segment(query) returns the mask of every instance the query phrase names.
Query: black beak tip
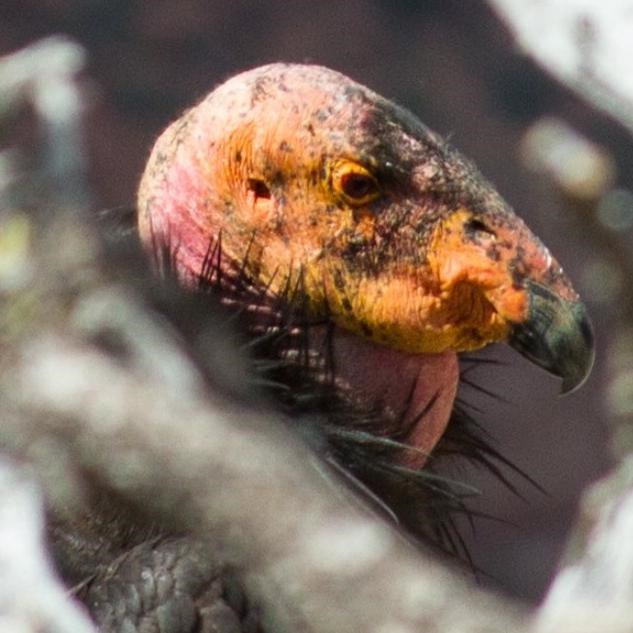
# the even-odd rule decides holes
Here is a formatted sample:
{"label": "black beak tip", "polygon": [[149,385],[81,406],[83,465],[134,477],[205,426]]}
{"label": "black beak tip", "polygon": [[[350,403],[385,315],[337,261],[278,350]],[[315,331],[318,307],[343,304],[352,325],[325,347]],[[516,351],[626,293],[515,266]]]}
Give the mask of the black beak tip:
{"label": "black beak tip", "polygon": [[561,394],[572,393],[583,384],[591,373],[595,355],[593,329],[585,307],[580,301],[567,301],[543,286],[532,282],[527,285],[530,295],[530,311],[526,323],[514,325],[509,343],[528,359],[562,379]]}
{"label": "black beak tip", "polygon": [[593,327],[582,302],[574,305],[575,321],[578,330],[573,338],[575,339],[569,347],[569,356],[566,362],[562,361],[559,375],[562,377],[561,394],[568,394],[580,388],[587,380],[591,372],[595,358],[594,338]]}

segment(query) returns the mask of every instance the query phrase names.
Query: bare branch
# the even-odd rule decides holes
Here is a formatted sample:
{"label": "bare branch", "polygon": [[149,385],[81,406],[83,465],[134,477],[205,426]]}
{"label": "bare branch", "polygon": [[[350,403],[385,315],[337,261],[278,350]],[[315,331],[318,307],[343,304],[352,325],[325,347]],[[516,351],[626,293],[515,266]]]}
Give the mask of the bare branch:
{"label": "bare branch", "polygon": [[54,633],[90,633],[94,630],[87,617],[70,601],[53,572],[45,550],[43,539],[44,522],[42,500],[35,482],[28,476],[27,469],[0,455],[0,558],[2,562],[0,574],[0,630],[16,633],[34,633],[44,630]]}
{"label": "bare branch", "polygon": [[[2,377],[3,402],[12,409],[2,430],[5,445],[10,442],[47,472],[61,442],[74,462],[103,488],[117,493],[174,530],[195,534],[241,571],[278,630],[335,631],[421,631],[432,625],[442,631],[522,631],[521,617],[515,609],[470,586],[432,558],[422,556],[392,529],[370,514],[286,428],[256,412],[235,409],[165,388],[162,383],[128,372],[99,352],[70,338],[43,334],[22,347],[10,374]],[[45,478],[51,497],[59,497],[57,487],[65,483]]]}

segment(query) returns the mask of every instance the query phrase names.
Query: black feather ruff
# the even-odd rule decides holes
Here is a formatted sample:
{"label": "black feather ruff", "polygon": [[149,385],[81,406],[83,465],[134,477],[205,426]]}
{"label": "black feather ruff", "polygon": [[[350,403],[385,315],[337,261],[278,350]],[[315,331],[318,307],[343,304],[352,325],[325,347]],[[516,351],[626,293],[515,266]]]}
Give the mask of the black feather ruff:
{"label": "black feather ruff", "polygon": [[[161,317],[168,319],[188,344],[188,351],[212,388],[251,407],[273,406],[293,422],[294,428],[347,483],[365,496],[378,512],[399,524],[406,534],[433,548],[472,564],[456,520],[465,517],[470,524],[482,516],[469,508],[469,500],[480,493],[473,487],[442,474],[449,460],[467,460],[493,473],[510,491],[519,494],[509,475],[519,476],[541,491],[537,483],[500,454],[464,402],[456,402],[448,428],[421,471],[402,466],[402,454],[416,449],[404,444],[400,421],[386,418],[379,405],[353,402],[335,385],[332,358],[327,352],[316,359],[309,345],[309,328],[324,325],[307,318],[300,281],[273,298],[266,287],[253,283],[242,264],[223,261],[221,237],[210,243],[195,291],[183,289],[177,280],[176,261],[179,246],[168,239],[154,241],[153,283],[147,283],[147,266],[136,233],[133,212],[105,212],[101,224],[110,260],[122,271],[138,270],[138,290]],[[462,364],[462,380],[484,393],[490,393],[468,377],[471,367],[485,360],[467,358]]]}

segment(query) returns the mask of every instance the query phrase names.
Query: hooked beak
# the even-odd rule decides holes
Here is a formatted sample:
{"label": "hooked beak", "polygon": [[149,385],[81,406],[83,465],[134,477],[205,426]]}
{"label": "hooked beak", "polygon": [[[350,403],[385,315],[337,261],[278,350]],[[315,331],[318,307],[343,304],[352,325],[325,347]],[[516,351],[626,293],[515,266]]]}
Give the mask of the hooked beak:
{"label": "hooked beak", "polygon": [[594,339],[592,326],[582,301],[564,299],[540,283],[526,279],[525,288],[529,298],[528,315],[524,322],[513,324],[508,343],[529,360],[562,379],[561,393],[565,394],[573,391],[582,385],[590,373],[594,360]]}

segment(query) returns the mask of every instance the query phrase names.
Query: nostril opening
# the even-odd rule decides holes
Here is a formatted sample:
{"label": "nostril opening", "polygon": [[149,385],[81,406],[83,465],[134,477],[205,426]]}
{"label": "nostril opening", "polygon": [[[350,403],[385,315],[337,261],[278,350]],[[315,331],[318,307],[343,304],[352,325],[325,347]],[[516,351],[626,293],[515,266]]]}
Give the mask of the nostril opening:
{"label": "nostril opening", "polygon": [[474,238],[479,237],[496,237],[496,233],[482,221],[476,218],[470,218],[464,225],[464,229],[467,235]]}
{"label": "nostril opening", "polygon": [[489,235],[496,235],[494,231],[480,220],[476,218],[472,218],[467,221],[464,227],[468,232],[477,233],[486,233]]}

